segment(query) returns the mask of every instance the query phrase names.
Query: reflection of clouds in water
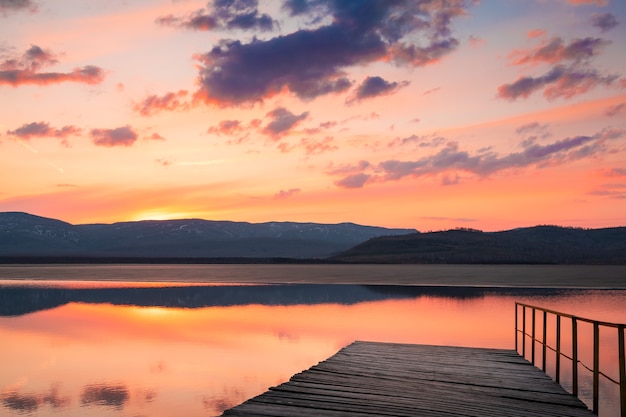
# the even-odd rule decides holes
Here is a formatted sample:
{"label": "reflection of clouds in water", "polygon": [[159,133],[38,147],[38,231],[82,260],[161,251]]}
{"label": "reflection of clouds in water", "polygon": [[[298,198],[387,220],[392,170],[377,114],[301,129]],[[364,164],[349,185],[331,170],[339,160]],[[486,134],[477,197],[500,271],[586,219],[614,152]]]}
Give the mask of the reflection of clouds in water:
{"label": "reflection of clouds in water", "polygon": [[46,393],[40,394],[27,393],[23,394],[16,391],[11,391],[0,395],[0,399],[4,407],[21,412],[31,412],[35,411],[40,407],[47,404],[56,409],[67,407],[71,402],[69,397],[60,395],[58,391],[58,387],[54,386]]}
{"label": "reflection of clouds in water", "polygon": [[280,330],[275,333],[275,334],[278,339],[282,341],[292,342],[294,343],[299,341],[299,339],[298,335],[296,335],[286,330]]}
{"label": "reflection of clouds in water", "polygon": [[135,397],[142,401],[146,403],[150,403],[154,401],[158,393],[154,390],[146,389],[142,390],[137,390],[134,396]]}
{"label": "reflection of clouds in water", "polygon": [[247,399],[245,392],[235,387],[223,389],[221,395],[205,396],[202,398],[204,409],[217,415],[222,413],[226,410],[235,407]]}
{"label": "reflection of clouds in water", "polygon": [[161,360],[161,361],[151,365],[150,368],[150,372],[153,373],[162,373],[166,371],[167,367],[164,361]]}
{"label": "reflection of clouds in water", "polygon": [[11,409],[21,411],[29,412],[34,411],[38,408],[40,404],[39,397],[35,395],[31,394],[22,394],[15,392],[11,392],[2,396],[2,401],[4,406]]}
{"label": "reflection of clouds in water", "polygon": [[87,385],[84,389],[81,395],[81,404],[84,406],[99,406],[114,407],[120,410],[128,400],[129,396],[128,389],[123,385],[93,384],[95,385]]}

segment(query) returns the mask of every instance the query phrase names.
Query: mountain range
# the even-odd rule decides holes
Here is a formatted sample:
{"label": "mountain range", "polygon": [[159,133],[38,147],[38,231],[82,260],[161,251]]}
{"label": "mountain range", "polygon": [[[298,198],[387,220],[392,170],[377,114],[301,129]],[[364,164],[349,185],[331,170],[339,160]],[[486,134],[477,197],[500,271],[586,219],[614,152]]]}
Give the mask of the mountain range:
{"label": "mountain range", "polygon": [[396,229],[359,225],[351,223],[329,224],[285,222],[252,223],[195,219],[124,222],[109,224],[92,224],[74,225],[58,220],[17,212],[0,212],[0,262],[236,262],[410,263],[487,264],[626,264],[626,227],[587,229],[552,226],[539,226],[492,232],[462,228],[444,231],[421,233],[414,229]]}
{"label": "mountain range", "polygon": [[485,232],[469,229],[457,229],[444,231],[374,238],[330,258],[333,261],[345,263],[437,263],[462,264],[626,264],[626,227],[595,229],[586,229],[551,226],[537,226],[496,232]]}
{"label": "mountain range", "polygon": [[62,221],[19,212],[2,212],[0,216],[0,257],[84,257],[101,258],[105,257],[146,258],[324,258],[348,249],[371,238],[376,237],[412,233],[416,233],[416,229],[394,229],[358,225],[351,223],[329,224],[285,222],[251,223],[224,221],[212,221],[197,219],[124,222],[109,224],[91,224],[73,225]]}

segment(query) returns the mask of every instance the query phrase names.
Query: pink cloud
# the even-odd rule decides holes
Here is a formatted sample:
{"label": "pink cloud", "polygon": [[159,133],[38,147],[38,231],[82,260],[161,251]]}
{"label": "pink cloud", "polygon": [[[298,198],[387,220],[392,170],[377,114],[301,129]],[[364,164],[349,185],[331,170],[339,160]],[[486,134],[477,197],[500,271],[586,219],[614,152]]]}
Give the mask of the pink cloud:
{"label": "pink cloud", "polygon": [[529,39],[533,39],[537,38],[542,37],[547,33],[545,30],[536,28],[538,29],[536,29],[530,30],[527,34],[527,36]]}
{"label": "pink cloud", "polygon": [[220,135],[224,135],[231,136],[241,133],[243,129],[242,123],[238,120],[224,120],[220,121],[218,125],[210,127],[207,131],[207,133]]}
{"label": "pink cloud", "polygon": [[7,134],[17,137],[21,139],[29,140],[33,138],[46,137],[61,139],[61,143],[65,146],[69,146],[67,139],[70,136],[79,136],[83,130],[75,126],[69,125],[58,128],[53,128],[46,122],[33,122],[24,125],[11,131],[7,131]]}
{"label": "pink cloud", "polygon": [[302,190],[298,188],[293,188],[291,189],[285,190],[281,190],[277,193],[275,194],[274,198],[279,199],[283,199],[288,198],[300,192]]}
{"label": "pink cloud", "polygon": [[[423,177],[443,174],[442,180],[444,185],[454,184],[459,178],[457,172],[465,172],[486,177],[505,170],[525,168],[532,166],[539,168],[554,166],[603,154],[610,152],[609,142],[626,137],[626,130],[607,128],[593,135],[569,137],[546,144],[526,143],[522,151],[501,155],[491,151],[471,153],[460,149],[457,142],[448,142],[444,148],[433,154],[416,160],[385,160],[374,166],[363,161],[358,165],[342,167],[331,171],[330,175],[343,175],[342,179],[336,181],[335,185],[346,188],[359,188],[370,182],[399,180],[406,177]],[[615,173],[620,173],[619,168]],[[455,174],[451,178],[450,173]]]}
{"label": "pink cloud", "polygon": [[103,70],[97,66],[89,65],[74,69],[70,72],[66,73],[56,72],[41,72],[41,69],[58,63],[56,55],[35,45],[34,45],[25,52],[21,58],[10,58],[0,63],[0,85],[11,85],[15,87],[28,84],[39,85],[47,85],[65,82],[76,82],[88,84],[100,84],[104,79],[105,75]]}
{"label": "pink cloud", "polygon": [[554,64],[563,61],[569,61],[580,62],[591,58],[599,54],[604,47],[611,43],[609,41],[599,38],[593,38],[589,37],[581,39],[577,38],[567,44],[559,37],[555,37],[549,40],[541,42],[541,44],[533,48],[526,50],[514,50],[507,56],[511,65],[521,65],[528,64],[535,65],[541,63],[549,63]]}
{"label": "pink cloud", "polygon": [[576,6],[585,5],[591,5],[604,6],[608,5],[608,0],[567,0],[568,3]]}
{"label": "pink cloud", "polygon": [[189,93],[185,90],[180,90],[177,92],[169,92],[162,96],[152,95],[145,98],[141,103],[135,104],[134,109],[135,111],[144,116],[150,116],[162,111],[167,111],[184,110],[190,107],[189,103],[183,100]]}
{"label": "pink cloud", "polygon": [[89,132],[93,140],[93,143],[97,146],[111,147],[118,146],[132,146],[138,137],[137,133],[128,125],[112,129],[93,129]]}
{"label": "pink cloud", "polygon": [[518,78],[515,82],[499,86],[497,96],[506,100],[513,101],[519,98],[527,98],[536,91],[543,90],[543,95],[550,100],[562,97],[568,99],[576,95],[582,94],[598,86],[603,85],[608,86],[615,82],[618,76],[613,74],[602,75],[597,70],[589,68],[579,68],[557,65],[548,72],[540,76],[536,77],[527,76]]}

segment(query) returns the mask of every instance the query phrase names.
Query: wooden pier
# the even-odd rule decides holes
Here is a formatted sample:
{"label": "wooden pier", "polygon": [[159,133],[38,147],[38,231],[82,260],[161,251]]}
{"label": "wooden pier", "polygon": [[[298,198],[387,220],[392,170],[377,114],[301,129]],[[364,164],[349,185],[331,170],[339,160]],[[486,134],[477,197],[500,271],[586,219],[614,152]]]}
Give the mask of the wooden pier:
{"label": "wooden pier", "polygon": [[291,417],[378,416],[431,416],[435,417],[468,416],[494,417],[515,416],[587,417],[594,415],[584,404],[512,350],[397,344],[370,342],[354,342],[326,360],[301,373],[295,375],[287,382],[224,412],[223,416],[287,416]]}

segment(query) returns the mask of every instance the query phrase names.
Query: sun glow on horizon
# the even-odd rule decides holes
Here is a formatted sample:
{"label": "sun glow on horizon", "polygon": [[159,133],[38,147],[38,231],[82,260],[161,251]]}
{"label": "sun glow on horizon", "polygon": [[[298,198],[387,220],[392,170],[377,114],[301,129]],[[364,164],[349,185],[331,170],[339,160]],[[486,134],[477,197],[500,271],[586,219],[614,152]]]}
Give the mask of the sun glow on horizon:
{"label": "sun glow on horizon", "polygon": [[165,220],[177,220],[193,218],[197,218],[198,216],[188,212],[184,212],[174,211],[171,212],[163,210],[156,210],[154,211],[143,211],[130,216],[130,221],[147,221],[156,220],[160,221]]}

